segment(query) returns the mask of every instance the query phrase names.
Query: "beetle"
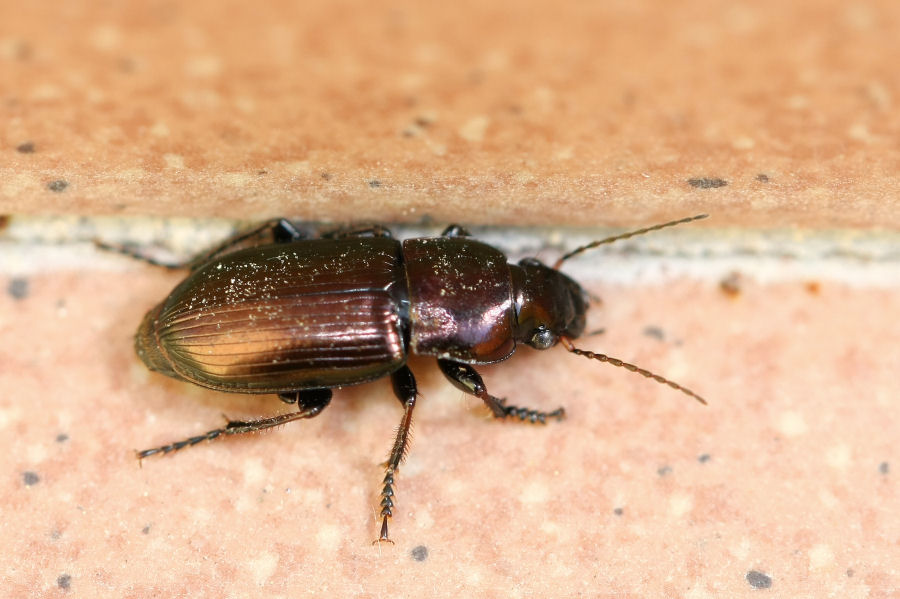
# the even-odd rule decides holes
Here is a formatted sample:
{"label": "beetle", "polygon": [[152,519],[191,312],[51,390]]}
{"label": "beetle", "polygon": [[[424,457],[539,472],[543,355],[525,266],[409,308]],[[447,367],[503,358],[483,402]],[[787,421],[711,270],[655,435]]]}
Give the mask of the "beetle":
{"label": "beetle", "polygon": [[495,418],[542,423],[565,416],[563,407],[549,412],[511,405],[490,393],[474,366],[507,360],[520,343],[542,351],[559,344],[574,354],[622,367],[676,389],[705,404],[703,397],[658,374],[609,356],[577,348],[572,341],[583,334],[590,297],[578,283],[559,270],[564,261],[600,245],[707,217],[698,215],[595,241],[563,255],[552,267],[528,257],[513,265],[499,249],[473,239],[465,228],[453,224],[439,237],[396,240],[384,226],[341,230],[311,239],[286,219],[274,219],[233,238],[186,264],[165,264],[125,248],[111,248],[168,268],[190,266],[190,274],[160,303],[146,314],[135,336],[136,353],[150,370],[217,391],[275,395],[298,408],[295,412],[249,421],[228,420],[225,426],[177,442],[137,452],[138,459],[174,451],[224,436],[254,432],[319,415],[331,401],[332,389],[390,376],[403,413],[382,479],[379,542],[391,542],[387,522],[393,517],[395,476],[406,453],[417,394],[416,380],[406,363],[409,353],[435,357],[441,371],[455,387],[482,400]]}

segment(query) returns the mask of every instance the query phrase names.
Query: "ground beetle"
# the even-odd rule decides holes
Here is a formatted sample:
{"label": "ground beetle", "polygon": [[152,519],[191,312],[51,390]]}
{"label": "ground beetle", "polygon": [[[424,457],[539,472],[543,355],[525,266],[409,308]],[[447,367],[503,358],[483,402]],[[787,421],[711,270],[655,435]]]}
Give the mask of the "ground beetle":
{"label": "ground beetle", "polygon": [[446,229],[441,237],[395,240],[384,227],[340,231],[308,239],[288,220],[276,219],[230,239],[222,245],[185,265],[164,264],[132,251],[114,248],[145,260],[170,267],[190,266],[191,272],[164,301],[147,313],[136,335],[136,351],[148,368],[177,379],[226,392],[277,394],[284,401],[299,406],[297,412],[251,421],[228,421],[225,427],[164,446],[138,452],[138,458],[170,452],[224,435],[247,433],[318,415],[330,402],[333,388],[367,382],[389,375],[404,412],[385,470],[381,495],[381,529],[378,541],[389,541],[388,520],[394,513],[394,476],[406,452],[417,393],[416,382],[406,363],[409,353],[434,356],[442,372],[456,387],[483,400],[494,416],[539,423],[564,416],[563,408],[548,412],[513,406],[490,394],[474,366],[508,359],[520,342],[542,351],[559,343],[571,353],[622,367],[685,393],[704,403],[699,395],[656,374],[609,356],[576,348],[571,341],[583,334],[589,297],[579,284],[558,270],[565,260],[599,245],[706,217],[699,215],[596,241],[563,255],[552,268],[531,257],[511,265],[501,251],[471,238],[467,230],[455,225]]}

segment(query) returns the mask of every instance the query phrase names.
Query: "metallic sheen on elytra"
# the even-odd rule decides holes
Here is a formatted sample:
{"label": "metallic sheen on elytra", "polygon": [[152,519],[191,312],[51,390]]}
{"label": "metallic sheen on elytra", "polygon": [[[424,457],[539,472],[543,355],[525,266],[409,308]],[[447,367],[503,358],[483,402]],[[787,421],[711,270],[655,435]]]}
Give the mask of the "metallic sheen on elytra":
{"label": "metallic sheen on elytra", "polygon": [[528,343],[539,325],[574,338],[583,332],[585,305],[581,287],[561,273],[532,261],[523,266],[509,265],[503,253],[490,246],[468,238],[426,238],[401,241],[381,238],[316,239],[238,250],[197,269],[145,318],[136,337],[136,350],[150,369],[223,392],[273,393],[357,384],[389,374],[403,365],[407,351],[473,364],[496,362],[510,357],[518,341]]}

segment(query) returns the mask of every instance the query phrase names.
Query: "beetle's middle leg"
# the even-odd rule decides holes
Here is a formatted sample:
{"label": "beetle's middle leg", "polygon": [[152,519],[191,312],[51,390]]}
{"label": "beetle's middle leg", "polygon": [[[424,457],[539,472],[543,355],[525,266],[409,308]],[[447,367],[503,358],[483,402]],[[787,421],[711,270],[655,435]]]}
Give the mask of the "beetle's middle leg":
{"label": "beetle's middle leg", "polygon": [[379,537],[375,542],[386,542],[393,543],[388,534],[388,519],[392,517],[394,490],[393,492],[394,475],[398,472],[399,465],[404,458],[408,448],[412,413],[415,406],[417,392],[416,381],[411,371],[407,366],[403,366],[392,374],[392,381],[395,394],[404,406],[404,414],[399,427],[388,459],[385,463],[385,473],[381,495],[381,508],[382,524]]}
{"label": "beetle's middle leg", "polygon": [[139,460],[153,455],[170,453],[186,447],[192,446],[204,441],[210,441],[224,435],[233,435],[254,432],[278,426],[299,419],[311,418],[319,414],[330,403],[332,396],[332,389],[309,389],[280,395],[285,402],[298,404],[299,411],[262,419],[247,421],[228,421],[225,427],[212,430],[206,433],[185,439],[181,441],[158,447],[136,452]]}
{"label": "beetle's middle leg", "polygon": [[502,419],[514,416],[521,420],[544,424],[548,418],[562,419],[566,413],[562,407],[550,412],[545,412],[506,404],[504,400],[489,394],[481,377],[473,367],[467,364],[444,359],[438,359],[438,365],[445,376],[458,388],[465,392],[480,398],[488,407],[495,418]]}

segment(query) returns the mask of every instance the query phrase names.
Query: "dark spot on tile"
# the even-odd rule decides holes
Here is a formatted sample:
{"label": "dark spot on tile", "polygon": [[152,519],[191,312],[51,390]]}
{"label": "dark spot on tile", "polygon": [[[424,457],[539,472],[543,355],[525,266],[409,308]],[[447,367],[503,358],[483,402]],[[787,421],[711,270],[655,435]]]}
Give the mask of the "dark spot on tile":
{"label": "dark spot on tile", "polygon": [[613,512],[616,516],[620,516],[623,515],[624,511],[624,509],[620,507],[615,507],[617,508],[614,508]]}
{"label": "dark spot on tile", "polygon": [[67,574],[63,574],[57,577],[57,583],[58,587],[64,590],[69,590],[71,583],[71,575]]}
{"label": "dark spot on tile", "polygon": [[61,433],[56,436],[55,440],[59,443],[61,443],[65,442],[69,440],[69,435],[65,433]]}
{"label": "dark spot on tile", "polygon": [[709,189],[723,187],[729,184],[724,179],[716,178],[692,178],[687,181],[692,187],[702,189]]}
{"label": "dark spot on tile", "polygon": [[378,180],[370,180],[368,183],[371,189],[372,188],[378,188],[382,186],[382,183]]}
{"label": "dark spot on tile", "polygon": [[886,461],[880,463],[878,469],[881,474],[885,475],[889,474],[890,469],[889,465],[890,464]]}
{"label": "dark spot on tile", "polygon": [[643,333],[646,336],[654,338],[663,341],[664,339],[664,331],[659,327],[650,325],[644,328]]}
{"label": "dark spot on tile", "polygon": [[124,73],[132,73],[136,71],[137,65],[136,61],[130,57],[122,57],[117,61],[117,65],[120,71]]}
{"label": "dark spot on tile", "polygon": [[756,180],[763,183],[769,183],[769,176],[763,173],[759,173],[756,177]]}
{"label": "dark spot on tile", "polygon": [[819,281],[809,281],[805,284],[805,288],[808,293],[812,295],[819,295],[821,288]]}
{"label": "dark spot on tile", "polygon": [[746,576],[746,579],[751,586],[758,589],[764,589],[772,587],[772,578],[761,572],[754,570],[749,570]]}
{"label": "dark spot on tile", "polygon": [[36,484],[41,480],[38,474],[32,471],[25,471],[23,474],[23,481],[26,486],[32,486]]}
{"label": "dark spot on tile", "polygon": [[853,569],[852,568],[848,568],[845,573],[847,577],[853,577],[855,573]]}
{"label": "dark spot on tile", "polygon": [[151,527],[149,524],[144,527],[143,527],[141,532],[146,535],[149,534]]}
{"label": "dark spot on tile", "polygon": [[413,559],[417,561],[421,562],[426,560],[428,556],[428,549],[424,545],[420,545],[413,548],[410,553]]}
{"label": "dark spot on tile", "polygon": [[711,458],[710,454],[705,453],[698,456],[698,462],[703,463],[709,462]]}
{"label": "dark spot on tile", "polygon": [[659,476],[666,476],[672,473],[672,471],[673,471],[671,466],[666,465],[659,468],[658,468],[657,472]]}
{"label": "dark spot on tile", "polygon": [[33,55],[33,49],[31,45],[26,42],[20,40],[16,40],[12,48],[15,58],[22,61],[27,61],[31,59]]}
{"label": "dark spot on tile", "polygon": [[29,281],[25,278],[16,277],[16,278],[11,279],[8,285],[7,290],[10,296],[17,300],[21,300],[27,297],[29,292]]}
{"label": "dark spot on tile", "polygon": [[35,153],[35,146],[33,142],[28,141],[20,144],[17,146],[16,150],[21,153]]}
{"label": "dark spot on tile", "polygon": [[420,116],[414,119],[414,124],[420,127],[424,128],[428,127],[433,124],[434,120],[433,118],[425,116]]}
{"label": "dark spot on tile", "polygon": [[332,175],[330,173],[326,172],[322,172],[320,175],[321,178],[326,181],[331,179],[332,177]]}
{"label": "dark spot on tile", "polygon": [[258,170],[257,175],[261,176],[264,175],[268,174],[267,170],[263,169],[262,170]]}
{"label": "dark spot on tile", "polygon": [[54,192],[61,192],[65,190],[68,186],[68,182],[60,179],[61,180],[56,180],[51,182],[46,185],[48,189]]}
{"label": "dark spot on tile", "polygon": [[10,221],[10,216],[6,215],[0,215],[0,230],[1,230],[7,227]]}
{"label": "dark spot on tile", "polygon": [[739,272],[731,272],[719,282],[720,290],[724,293],[732,297],[735,297],[739,295],[741,291],[741,278]]}
{"label": "dark spot on tile", "polygon": [[484,71],[480,69],[472,69],[468,74],[467,78],[469,82],[473,85],[480,85],[484,81],[485,75]]}

